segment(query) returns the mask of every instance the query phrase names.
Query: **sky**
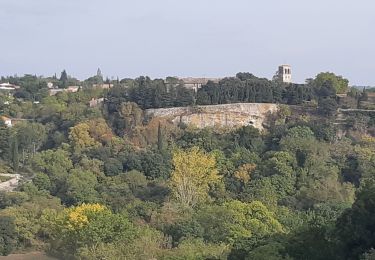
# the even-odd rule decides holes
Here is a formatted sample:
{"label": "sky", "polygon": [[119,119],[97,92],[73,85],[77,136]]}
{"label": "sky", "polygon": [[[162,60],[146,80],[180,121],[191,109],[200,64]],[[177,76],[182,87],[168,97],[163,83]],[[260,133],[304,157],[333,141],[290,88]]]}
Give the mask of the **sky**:
{"label": "sky", "polygon": [[22,75],[26,73],[48,76],[55,74],[59,75],[64,68],[69,74],[82,80],[94,74],[99,66],[104,76],[121,78],[147,75],[153,78],[163,78],[167,76],[218,77],[232,76],[239,72],[250,72],[257,76],[271,78],[280,64],[291,64],[294,82],[303,82],[321,72],[330,71],[349,79],[351,85],[375,85],[375,0],[217,0],[0,0],[0,75]]}

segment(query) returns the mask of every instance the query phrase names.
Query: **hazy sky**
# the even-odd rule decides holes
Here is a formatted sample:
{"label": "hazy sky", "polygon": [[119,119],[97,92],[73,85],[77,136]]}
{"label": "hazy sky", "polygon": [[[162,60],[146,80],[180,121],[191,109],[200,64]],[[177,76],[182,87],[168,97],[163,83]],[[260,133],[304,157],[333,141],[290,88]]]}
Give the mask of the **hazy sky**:
{"label": "hazy sky", "polygon": [[322,71],[332,71],[348,78],[352,84],[363,85],[375,85],[375,0],[369,0],[177,0],[0,0],[0,75],[8,75],[28,73],[42,75],[59,74],[64,68],[70,74],[81,79],[94,75],[99,66],[105,76],[134,77],[141,75],[148,75],[152,77],[181,76],[212,77],[230,76],[240,71],[248,71],[258,76],[271,78],[280,63],[292,64],[294,81],[299,82]]}

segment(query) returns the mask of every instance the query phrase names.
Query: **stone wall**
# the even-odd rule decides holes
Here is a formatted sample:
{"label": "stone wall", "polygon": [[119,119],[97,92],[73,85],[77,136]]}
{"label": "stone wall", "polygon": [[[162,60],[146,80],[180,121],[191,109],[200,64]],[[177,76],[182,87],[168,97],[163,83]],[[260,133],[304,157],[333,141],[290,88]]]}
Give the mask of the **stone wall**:
{"label": "stone wall", "polygon": [[263,129],[263,124],[268,115],[272,114],[278,110],[278,104],[258,103],[237,103],[235,104],[213,105],[206,106],[186,107],[151,109],[146,110],[146,116],[153,118],[158,118],[170,121],[176,125],[182,123],[188,125],[192,125],[199,128],[212,127],[235,127],[251,125],[261,130]]}

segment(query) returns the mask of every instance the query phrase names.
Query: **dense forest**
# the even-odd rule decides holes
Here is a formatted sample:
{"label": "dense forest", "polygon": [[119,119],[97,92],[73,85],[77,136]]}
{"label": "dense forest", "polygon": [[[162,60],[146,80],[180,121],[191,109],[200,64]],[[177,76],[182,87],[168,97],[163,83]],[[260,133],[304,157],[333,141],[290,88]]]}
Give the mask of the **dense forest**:
{"label": "dense forest", "polygon": [[[247,73],[239,73],[234,77],[223,79],[217,83],[209,82],[196,92],[188,89],[175,77],[164,80],[141,77],[136,79],[106,80],[99,74],[82,82],[69,76],[64,70],[60,77],[43,78],[31,75],[2,78],[1,82],[8,82],[21,86],[14,94],[0,93],[0,114],[20,121],[10,127],[0,120],[0,145],[1,173],[19,174],[23,177],[17,188],[10,192],[0,190],[0,254],[5,255],[19,252],[42,251],[58,259],[307,259],[375,259],[375,114],[372,110],[374,103],[369,96],[370,90],[349,89],[347,80],[330,73],[322,73],[305,84],[284,84],[259,78]],[[146,119],[143,112],[149,108],[224,104],[239,102],[256,102],[279,103],[280,109],[263,132],[249,125],[234,129],[196,129],[187,125],[171,126],[162,121]],[[73,84],[81,86],[77,93],[62,92],[52,96],[48,95],[48,81],[64,89]],[[338,108],[363,109],[345,114],[345,123],[337,123]],[[103,105],[89,106],[90,100],[104,97]],[[92,84],[114,84],[111,89],[93,88]],[[348,93],[344,102],[337,94]],[[7,181],[6,177],[0,175],[0,182]]]}

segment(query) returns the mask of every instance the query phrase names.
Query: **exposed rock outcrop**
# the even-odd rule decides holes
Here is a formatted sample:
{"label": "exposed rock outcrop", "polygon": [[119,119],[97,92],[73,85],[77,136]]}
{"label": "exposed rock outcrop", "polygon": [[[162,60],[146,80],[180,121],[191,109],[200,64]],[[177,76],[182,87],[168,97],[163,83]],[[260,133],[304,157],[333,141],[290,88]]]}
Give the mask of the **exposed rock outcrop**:
{"label": "exposed rock outcrop", "polygon": [[149,109],[145,111],[147,117],[158,118],[170,121],[177,125],[181,123],[188,125],[192,125],[199,128],[212,127],[237,127],[251,125],[261,130],[263,129],[263,125],[269,115],[278,111],[278,104],[258,103],[234,103],[236,104],[213,105],[206,106],[186,107],[163,108],[157,109]]}
{"label": "exposed rock outcrop", "polygon": [[3,182],[0,183],[0,191],[8,191],[6,192],[12,191],[17,187],[21,178],[21,175],[17,174],[0,174],[0,176],[7,177],[11,178],[7,181]]}

